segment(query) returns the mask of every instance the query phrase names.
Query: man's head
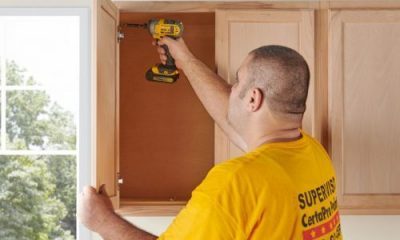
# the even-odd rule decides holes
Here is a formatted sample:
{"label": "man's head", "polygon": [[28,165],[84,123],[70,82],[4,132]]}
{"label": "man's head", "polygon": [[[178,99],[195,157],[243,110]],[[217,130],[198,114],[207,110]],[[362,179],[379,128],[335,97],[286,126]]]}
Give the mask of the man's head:
{"label": "man's head", "polygon": [[304,58],[296,51],[287,47],[275,45],[268,45],[256,49],[250,52],[238,70],[236,76],[236,81],[232,87],[229,101],[228,120],[238,132],[243,134],[251,119],[257,116],[268,123],[269,117],[273,117],[281,122],[297,122],[301,124],[302,118],[306,108],[306,102],[308,90],[310,74],[308,66]]}

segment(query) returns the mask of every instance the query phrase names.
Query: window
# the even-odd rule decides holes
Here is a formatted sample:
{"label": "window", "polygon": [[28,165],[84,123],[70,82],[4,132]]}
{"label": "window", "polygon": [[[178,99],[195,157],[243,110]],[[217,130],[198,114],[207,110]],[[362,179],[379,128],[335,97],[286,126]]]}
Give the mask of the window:
{"label": "window", "polygon": [[[77,239],[76,208],[76,196],[78,184],[88,184],[88,174],[78,180],[78,172],[87,173],[90,163],[78,164],[83,157],[89,162],[90,145],[88,141],[90,135],[89,126],[90,97],[88,60],[89,50],[87,33],[88,29],[87,11],[83,9],[3,9],[0,13],[0,239]],[[86,145],[80,147],[81,142]]]}

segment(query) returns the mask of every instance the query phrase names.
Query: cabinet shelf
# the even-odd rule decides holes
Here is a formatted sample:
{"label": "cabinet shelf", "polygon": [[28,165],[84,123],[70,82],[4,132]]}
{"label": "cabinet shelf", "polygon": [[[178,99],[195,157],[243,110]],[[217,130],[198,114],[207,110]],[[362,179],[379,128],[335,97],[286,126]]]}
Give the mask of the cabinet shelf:
{"label": "cabinet shelf", "polygon": [[182,208],[186,205],[187,201],[156,200],[124,199],[120,199],[120,208],[116,210],[117,213],[124,216],[176,216]]}

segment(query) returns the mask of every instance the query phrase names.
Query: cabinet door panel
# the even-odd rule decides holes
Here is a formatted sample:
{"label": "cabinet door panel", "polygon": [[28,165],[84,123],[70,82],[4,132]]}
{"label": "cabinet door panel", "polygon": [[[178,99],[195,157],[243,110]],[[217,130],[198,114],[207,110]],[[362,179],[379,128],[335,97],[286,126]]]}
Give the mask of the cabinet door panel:
{"label": "cabinet door panel", "polygon": [[[314,122],[314,60],[314,14],[313,10],[295,10],[291,11],[285,10],[216,10],[216,58],[218,70],[218,74],[230,84],[235,77],[236,72],[241,63],[250,51],[264,45],[283,45],[294,49],[304,56],[310,68],[311,75],[309,93],[307,103],[307,110],[304,117],[303,124],[303,128],[312,135],[314,132],[313,126]],[[232,143],[229,140],[216,124],[216,149],[215,158],[217,163],[243,154],[243,152]]]}
{"label": "cabinet door panel", "polygon": [[97,4],[94,19],[95,32],[94,45],[95,52],[94,60],[95,64],[93,73],[95,81],[93,84],[95,88],[94,90],[95,126],[95,131],[93,140],[95,148],[93,159],[93,182],[97,188],[102,184],[106,184],[107,191],[116,207],[118,196],[117,176],[118,168],[118,70],[118,43],[117,39],[118,23],[118,10],[109,0],[100,0],[94,2]]}
{"label": "cabinet door panel", "polygon": [[331,136],[330,151],[337,170],[340,205],[346,209],[380,209],[384,212],[388,209],[400,209],[400,118],[400,99],[399,95],[400,85],[400,10],[348,11],[331,11],[330,16],[331,22],[329,56],[329,122]]}

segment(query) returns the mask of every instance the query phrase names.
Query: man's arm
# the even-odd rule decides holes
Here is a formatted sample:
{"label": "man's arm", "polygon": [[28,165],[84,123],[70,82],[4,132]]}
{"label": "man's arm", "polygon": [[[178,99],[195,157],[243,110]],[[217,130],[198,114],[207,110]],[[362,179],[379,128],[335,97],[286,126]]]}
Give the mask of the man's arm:
{"label": "man's arm", "polygon": [[138,228],[115,213],[111,202],[105,190],[105,185],[101,185],[98,194],[94,188],[89,186],[85,187],[79,197],[78,212],[78,217],[81,223],[85,225],[87,228],[100,234],[103,239],[108,240],[154,240],[158,237]]}
{"label": "man's arm", "polygon": [[107,222],[107,225],[100,230],[99,229],[99,233],[103,238],[105,240],[113,240],[117,239],[122,240],[153,240],[157,239],[157,237],[135,226],[119,216],[120,215],[114,214],[110,216]]}
{"label": "man's arm", "polygon": [[[227,115],[229,99],[229,95],[231,90],[231,86],[199,60],[189,51],[182,38],[175,40],[168,38],[164,38],[159,41],[159,45],[165,44],[168,45],[171,55],[174,57],[177,67],[183,70],[198,97],[208,112],[217,124],[225,133],[234,144],[244,151],[247,151],[247,145],[243,139],[229,123],[227,120]],[[164,49],[158,46],[158,50],[162,62],[165,63],[166,58]]]}

